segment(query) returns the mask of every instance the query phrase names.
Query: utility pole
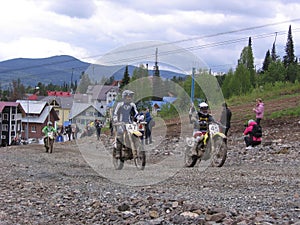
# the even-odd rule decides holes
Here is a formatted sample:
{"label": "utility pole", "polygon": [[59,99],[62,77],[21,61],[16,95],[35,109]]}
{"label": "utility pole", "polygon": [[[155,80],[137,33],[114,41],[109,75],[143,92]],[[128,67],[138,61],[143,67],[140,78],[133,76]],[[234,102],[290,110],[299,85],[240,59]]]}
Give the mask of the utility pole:
{"label": "utility pole", "polygon": [[194,100],[194,86],[195,72],[195,68],[192,68],[192,76],[191,91],[191,101],[193,104]]}
{"label": "utility pole", "polygon": [[73,89],[73,74],[74,68],[72,68],[71,81],[70,88],[72,92]]}

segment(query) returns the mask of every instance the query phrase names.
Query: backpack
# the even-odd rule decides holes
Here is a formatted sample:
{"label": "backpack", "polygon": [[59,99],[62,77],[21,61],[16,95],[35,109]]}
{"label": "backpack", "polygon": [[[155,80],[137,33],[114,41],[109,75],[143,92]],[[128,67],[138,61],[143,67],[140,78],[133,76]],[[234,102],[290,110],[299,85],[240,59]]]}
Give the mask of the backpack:
{"label": "backpack", "polygon": [[254,126],[253,124],[252,135],[257,138],[263,137],[262,136],[262,127],[260,125],[256,124]]}

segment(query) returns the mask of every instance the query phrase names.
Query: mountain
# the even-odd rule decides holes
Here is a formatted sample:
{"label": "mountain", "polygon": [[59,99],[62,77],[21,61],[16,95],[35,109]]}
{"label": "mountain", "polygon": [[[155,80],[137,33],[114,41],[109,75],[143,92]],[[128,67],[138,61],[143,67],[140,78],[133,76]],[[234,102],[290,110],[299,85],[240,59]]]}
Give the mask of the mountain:
{"label": "mountain", "polygon": [[[87,63],[79,60],[71,56],[63,55],[59,56],[55,56],[47,58],[30,59],[28,58],[20,58],[12,59],[0,62],[0,82],[1,88],[7,87],[14,80],[20,79],[21,83],[27,86],[36,86],[38,82],[48,85],[50,83],[60,85],[77,81],[79,82],[80,76],[83,72],[88,73],[92,81],[100,81],[102,77],[109,78],[113,75],[115,80],[119,80],[123,79],[125,66],[107,66]],[[170,79],[174,77],[184,77],[187,75],[165,70],[160,70],[160,76],[163,78]],[[130,76],[136,67],[129,64],[128,69]],[[149,69],[149,75],[153,75],[153,71]]]}
{"label": "mountain", "polygon": [[62,56],[52,56],[54,57],[36,59],[18,58],[0,62],[0,79],[2,87],[10,84],[12,80],[20,79],[22,83],[26,86],[35,86],[39,82],[46,84],[52,83],[57,84],[70,83],[73,75],[73,81],[79,79],[81,72],[86,70],[90,64],[79,60],[73,57],[64,55]]}

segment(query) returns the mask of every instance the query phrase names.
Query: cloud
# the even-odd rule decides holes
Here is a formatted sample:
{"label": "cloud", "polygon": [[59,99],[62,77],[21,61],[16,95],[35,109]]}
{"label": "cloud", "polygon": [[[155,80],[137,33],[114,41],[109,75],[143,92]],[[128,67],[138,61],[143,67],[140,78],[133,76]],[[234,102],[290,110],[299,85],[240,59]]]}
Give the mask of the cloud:
{"label": "cloud", "polygon": [[63,1],[57,0],[53,1],[51,1],[49,5],[49,10],[53,11],[53,12],[71,17],[80,18],[90,18],[93,14],[95,10],[96,6],[92,0],[65,0]]}
{"label": "cloud", "polygon": [[[39,1],[35,0],[12,0],[3,2],[0,9],[0,28],[2,32],[0,38],[0,60],[19,57],[43,57],[64,54],[68,54],[85,61],[94,61],[106,53],[121,46],[136,42],[153,40],[178,44],[180,46],[188,49],[208,63],[210,67],[224,65],[222,69],[226,70],[225,65],[236,63],[243,48],[248,42],[248,37],[252,37],[254,55],[256,63],[259,67],[267,50],[271,48],[273,43],[276,31],[278,33],[276,46],[281,57],[284,52],[289,24],[292,24],[295,47],[295,51],[299,51],[299,33],[300,27],[299,20],[294,22],[290,20],[297,18],[300,10],[300,4],[296,1],[273,0],[245,2],[237,0],[224,1],[220,0],[213,1],[185,0],[162,1],[158,0],[147,1],[133,0],[118,1],[114,0],[68,0],[62,1],[56,0],[52,1],[48,0]],[[252,29],[244,29],[269,24],[275,25]],[[281,21],[291,21],[285,23]]]}

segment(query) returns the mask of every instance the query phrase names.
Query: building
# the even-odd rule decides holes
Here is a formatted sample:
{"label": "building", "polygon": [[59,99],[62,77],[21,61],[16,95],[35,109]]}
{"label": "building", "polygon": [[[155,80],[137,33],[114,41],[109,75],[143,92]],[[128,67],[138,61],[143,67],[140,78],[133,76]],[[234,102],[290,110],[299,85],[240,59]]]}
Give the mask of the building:
{"label": "building", "polygon": [[1,134],[0,145],[3,146],[11,145],[14,140],[21,138],[22,128],[22,115],[26,115],[22,107],[19,103],[13,102],[0,102],[0,130]]}
{"label": "building", "polygon": [[59,118],[59,119],[57,122],[57,126],[60,127],[67,121],[69,121],[69,117],[70,111],[72,107],[74,99],[74,95],[73,95],[68,92],[62,92],[48,91],[48,96],[45,97],[41,99],[41,101],[45,101],[49,103],[49,105],[53,106]]}
{"label": "building", "polygon": [[27,139],[38,139],[42,137],[43,136],[42,129],[45,125],[46,126],[48,121],[51,121],[54,125],[59,119],[59,118],[53,106],[50,106],[48,102],[44,101],[39,101],[21,100],[17,100],[17,104],[18,102],[22,107],[25,112],[25,116],[22,119],[22,138]]}
{"label": "building", "polygon": [[105,117],[105,114],[101,114],[102,110],[96,106],[90,103],[78,103],[74,102],[72,106],[72,108],[70,112],[69,119],[70,120],[72,124],[76,124],[80,130],[84,131],[85,127],[89,124],[93,122],[97,119],[101,120],[103,121]]}

